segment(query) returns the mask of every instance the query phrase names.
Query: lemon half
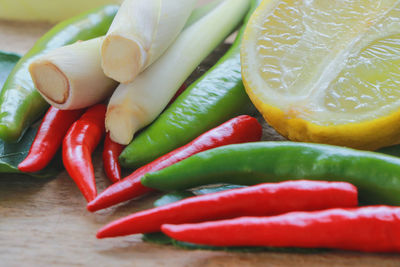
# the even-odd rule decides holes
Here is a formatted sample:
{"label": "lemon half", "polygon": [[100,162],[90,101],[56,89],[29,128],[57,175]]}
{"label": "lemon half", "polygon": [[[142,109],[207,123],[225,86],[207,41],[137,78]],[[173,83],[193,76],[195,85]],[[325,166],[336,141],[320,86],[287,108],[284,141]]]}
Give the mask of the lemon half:
{"label": "lemon half", "polygon": [[242,73],[246,91],[257,108],[261,112],[268,123],[284,136],[293,141],[318,142],[364,149],[374,149],[400,143],[400,1],[380,0],[340,0],[336,1],[326,0],[264,0],[252,16],[245,31],[241,51]]}

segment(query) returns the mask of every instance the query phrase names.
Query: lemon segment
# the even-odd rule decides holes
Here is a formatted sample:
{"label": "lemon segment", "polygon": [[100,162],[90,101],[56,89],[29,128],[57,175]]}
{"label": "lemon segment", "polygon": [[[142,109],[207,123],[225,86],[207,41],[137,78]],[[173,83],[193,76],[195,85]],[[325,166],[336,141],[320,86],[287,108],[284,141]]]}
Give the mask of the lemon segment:
{"label": "lemon segment", "polygon": [[400,143],[400,1],[390,0],[358,0],[325,1],[311,0],[298,1],[282,0],[264,0],[250,20],[245,32],[241,50],[242,69],[243,79],[247,92],[255,105],[270,125],[283,135],[291,140],[333,144],[365,149],[376,149],[380,147]]}

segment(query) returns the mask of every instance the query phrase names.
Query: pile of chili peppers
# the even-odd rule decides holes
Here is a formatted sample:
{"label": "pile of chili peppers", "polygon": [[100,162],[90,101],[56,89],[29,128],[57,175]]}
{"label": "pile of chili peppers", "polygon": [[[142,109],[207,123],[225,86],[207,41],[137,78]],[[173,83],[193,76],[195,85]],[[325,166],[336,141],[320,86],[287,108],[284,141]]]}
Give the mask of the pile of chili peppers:
{"label": "pile of chili peppers", "polygon": [[[385,206],[358,207],[358,189],[348,182],[333,182],[298,180],[275,183],[267,183],[189,198],[160,207],[139,212],[111,223],[100,229],[96,237],[104,238],[143,233],[162,232],[176,240],[203,245],[220,246],[267,246],[278,247],[327,248],[373,252],[400,252],[400,242],[397,237],[400,233],[400,208]],[[88,211],[96,211],[138,197],[153,190],[142,185],[141,181],[150,174],[171,166],[179,170],[179,161],[190,162],[194,155],[207,158],[219,155],[217,147],[226,145],[259,141],[262,134],[262,127],[255,118],[245,115],[234,118],[215,128],[201,135],[186,145],[175,150],[138,169],[121,180],[121,172],[118,162],[118,157],[124,147],[113,142],[105,133],[104,120],[106,109],[105,105],[99,104],[86,110],[64,111],[51,107],[44,118],[26,159],[19,164],[19,169],[25,172],[35,172],[46,167],[61,146],[64,166],[88,202]],[[91,155],[104,136],[103,164],[107,175],[114,184],[97,196],[94,173]],[[203,165],[198,165],[204,176],[211,175]],[[177,188],[186,187],[180,179]],[[190,173],[196,173],[200,170],[191,169]],[[187,187],[191,187],[190,178],[187,182]]]}
{"label": "pile of chili peppers", "polygon": [[[102,104],[98,104],[86,110],[60,110],[51,106],[42,121],[37,134],[32,144],[27,157],[17,167],[24,172],[35,172],[44,168],[52,159],[62,144],[62,156],[64,165],[68,173],[78,186],[87,201],[93,200],[97,194],[93,167],[91,159],[91,155],[105,134],[104,120],[106,111],[106,106]],[[118,144],[106,139],[105,143],[103,160],[106,173],[112,182],[120,179],[120,170],[117,163],[118,151],[122,150]]]}
{"label": "pile of chili peppers", "polygon": [[[346,182],[328,182],[299,180],[276,183],[267,183],[200,196],[193,197],[160,207],[136,213],[111,223],[99,230],[97,238],[113,237],[141,233],[163,232],[174,239],[203,245],[222,246],[265,246],[315,248],[321,247],[369,252],[400,252],[400,241],[396,238],[400,232],[400,208],[385,206],[358,207],[358,193],[356,187]],[[26,172],[35,172],[44,168],[51,160],[61,146],[64,166],[88,202],[88,211],[96,211],[138,197],[153,190],[142,185],[141,180],[146,174],[158,171],[206,150],[217,155],[213,148],[227,145],[257,141],[261,140],[262,126],[252,117],[245,115],[234,118],[219,126],[201,135],[186,145],[175,150],[138,169],[122,180],[118,157],[124,147],[113,142],[105,133],[104,120],[106,109],[105,105],[99,104],[85,110],[64,111],[51,107],[44,118],[26,159],[19,164],[19,170]],[[94,172],[91,159],[91,155],[104,136],[103,164],[107,175],[114,184],[97,197]],[[190,173],[197,173],[194,169]],[[201,172],[207,174],[207,170]]]}
{"label": "pile of chili peppers", "polygon": [[125,178],[121,180],[121,171],[118,161],[118,157],[124,147],[112,141],[107,134],[105,137],[103,155],[103,164],[106,174],[114,184],[97,197],[95,178],[91,155],[105,134],[105,127],[104,122],[106,110],[106,105],[98,104],[86,110],[60,110],[54,107],[50,107],[41,124],[26,159],[19,164],[18,168],[25,172],[36,172],[48,165],[62,144],[62,155],[64,166],[71,177],[75,182],[85,198],[89,202],[88,209],[93,212],[142,195],[153,190],[144,186],[139,182],[146,173],[162,169],[200,152],[224,145],[260,141],[262,133],[262,127],[255,118],[245,115],[237,117],[205,133],[183,147],[179,148],[140,168]]}
{"label": "pile of chili peppers", "polygon": [[[162,232],[174,239],[203,245],[220,246],[259,246],[343,249],[367,252],[400,252],[400,207],[380,206],[358,207],[358,194],[380,203],[400,205],[400,159],[371,153],[330,146],[277,142],[261,143],[262,128],[255,118],[245,115],[236,117],[218,126],[221,122],[245,112],[252,105],[243,88],[240,70],[240,45],[243,27],[235,42],[223,58],[201,78],[190,86],[185,94],[127,147],[114,143],[106,133],[104,123],[106,108],[102,103],[85,110],[59,110],[51,106],[42,122],[27,157],[18,167],[22,172],[36,172],[44,169],[61,148],[64,166],[88,202],[87,209],[94,212],[143,195],[154,190],[181,190],[218,182],[223,183],[243,184],[252,186],[192,197],[160,207],[139,212],[106,225],[96,234],[99,239],[141,233]],[[100,9],[59,25],[42,38],[33,49],[23,58],[3,91],[1,103],[6,103],[8,117],[1,122],[7,125],[0,134],[3,140],[17,140],[28,125],[38,117],[47,105],[35,90],[24,68],[32,56],[45,50],[54,38],[62,40],[62,44],[72,43],[79,39],[89,39],[105,33],[117,11],[116,5]],[[103,164],[107,176],[113,184],[98,196],[91,155],[104,137]],[[119,162],[124,163],[126,167],[140,167],[123,179]],[[20,94],[20,80],[28,86],[25,94]],[[87,23],[80,23],[89,16],[99,18]],[[72,36],[69,29],[71,25],[78,30]],[[186,89],[184,84],[172,101]],[[260,1],[254,1],[250,14]],[[14,105],[16,96],[22,104]],[[317,181],[320,179],[333,180],[329,182]],[[18,94],[9,93],[18,89]],[[290,179],[297,181],[282,181]]]}
{"label": "pile of chili peppers", "polygon": [[332,182],[299,180],[276,183],[268,183],[199,196],[192,197],[163,206],[139,212],[113,222],[102,228],[97,234],[97,238],[106,238],[141,233],[149,233],[161,231],[168,236],[176,240],[202,245],[231,247],[236,246],[296,247],[305,248],[325,248],[360,251],[365,252],[400,252],[400,242],[398,238],[400,231],[400,208],[387,206],[372,206],[358,207],[358,193],[356,187],[346,182]]}

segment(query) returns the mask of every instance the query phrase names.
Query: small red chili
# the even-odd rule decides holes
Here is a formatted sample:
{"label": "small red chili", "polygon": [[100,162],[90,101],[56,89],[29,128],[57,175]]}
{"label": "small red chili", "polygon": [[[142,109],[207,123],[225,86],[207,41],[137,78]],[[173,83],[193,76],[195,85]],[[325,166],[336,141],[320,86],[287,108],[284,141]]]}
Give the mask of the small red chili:
{"label": "small red chili", "polygon": [[366,207],[344,209],[340,208],[309,212],[293,212],[271,217],[242,217],[233,219],[193,224],[171,225],[166,223],[162,227],[162,231],[169,236],[180,241],[213,246],[257,246],[280,247],[321,248],[327,248],[368,252],[400,252],[400,207],[370,206]]}
{"label": "small red chili", "polygon": [[100,230],[97,235],[98,238],[113,237],[132,234],[158,232],[163,224],[177,224],[231,218],[242,216],[261,216],[281,214],[292,211],[307,211],[318,210],[337,207],[354,207],[358,204],[356,187],[348,183],[339,182],[309,181],[302,180],[298,181],[290,181],[273,184],[274,183],[268,183],[199,196],[192,197],[173,203],[163,206],[139,212],[118,220],[107,225]]}
{"label": "small red chili", "polygon": [[91,157],[91,155],[101,140],[105,132],[105,127],[104,123],[106,111],[106,106],[101,103],[90,108],[83,114],[81,118],[72,125],[64,139],[62,152],[64,166],[71,177],[75,182],[86,199],[88,201],[94,200],[97,194],[94,172]]}
{"label": "small red chili", "polygon": [[75,110],[60,110],[51,106],[48,110],[42,121],[28,154],[26,158],[18,165],[18,169],[23,172],[36,172],[41,170],[47,166],[61,146],[64,137],[71,125],[73,123],[81,116],[85,109]]}
{"label": "small red chili", "polygon": [[118,161],[118,158],[125,146],[117,143],[111,140],[109,133],[107,133],[104,142],[104,147],[102,156],[103,160],[103,165],[106,175],[109,179],[111,182],[115,183],[121,180],[121,168]]}
{"label": "small red chili", "polygon": [[162,169],[178,162],[202,151],[225,145],[248,142],[257,141],[261,140],[262,131],[262,127],[256,119],[247,115],[243,115],[232,119],[217,127],[203,134],[186,145],[175,150],[138,169],[130,175],[118,182],[112,185],[99,195],[96,199],[89,203],[87,207],[89,211],[95,211],[106,208],[119,203],[135,198],[153,190],[142,185],[140,181],[143,176],[147,173],[156,171]]}

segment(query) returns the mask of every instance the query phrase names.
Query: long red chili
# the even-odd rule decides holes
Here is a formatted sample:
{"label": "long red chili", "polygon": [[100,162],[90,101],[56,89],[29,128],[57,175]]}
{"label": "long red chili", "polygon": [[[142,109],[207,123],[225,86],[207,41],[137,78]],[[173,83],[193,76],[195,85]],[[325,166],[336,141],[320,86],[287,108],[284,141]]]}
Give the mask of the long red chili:
{"label": "long red chili", "polygon": [[242,216],[261,216],[281,214],[292,211],[305,211],[318,210],[337,207],[354,207],[358,204],[356,187],[348,183],[340,182],[304,181],[290,181],[273,184],[267,183],[249,187],[236,189],[205,195],[193,197],[163,206],[139,212],[113,222],[102,228],[97,234],[97,238],[113,237],[141,233],[159,232],[162,224],[177,224],[231,218]]}
{"label": "long red chili", "polygon": [[86,199],[88,201],[94,200],[97,194],[95,179],[91,156],[94,150],[101,140],[105,132],[105,127],[104,123],[106,110],[106,106],[102,104],[99,104],[92,107],[85,112],[79,120],[78,120],[72,125],[64,139],[62,153],[64,166],[71,177],[75,182]]}
{"label": "long red chili", "polygon": [[321,248],[327,248],[368,252],[400,252],[400,207],[371,206],[349,209],[333,209],[310,212],[295,212],[269,217],[243,217],[234,219],[194,224],[172,225],[167,224],[162,226],[162,231],[169,236],[177,240],[199,244],[217,246],[259,246],[282,247]]}
{"label": "long red chili", "polygon": [[89,211],[97,211],[142,195],[153,190],[142,185],[140,181],[143,176],[147,173],[156,171],[162,169],[189,157],[197,153],[213,148],[230,144],[258,141],[261,139],[262,131],[262,127],[256,119],[247,115],[243,115],[232,119],[217,127],[203,134],[186,145],[175,150],[138,169],[130,175],[119,182],[112,185],[99,195],[96,199],[89,203],[87,207]]}
{"label": "long red chili", "polygon": [[120,165],[118,161],[118,158],[125,146],[117,143],[111,140],[109,133],[107,133],[104,142],[104,147],[102,156],[103,160],[103,165],[106,175],[109,179],[111,182],[115,183],[121,180],[121,169]]}
{"label": "long red chili", "polygon": [[41,170],[47,166],[61,146],[64,137],[72,123],[73,123],[81,116],[84,111],[83,109],[77,110],[60,110],[54,107],[50,107],[47,112],[42,121],[35,138],[31,146],[27,157],[18,165],[18,169],[23,172],[36,172]]}

